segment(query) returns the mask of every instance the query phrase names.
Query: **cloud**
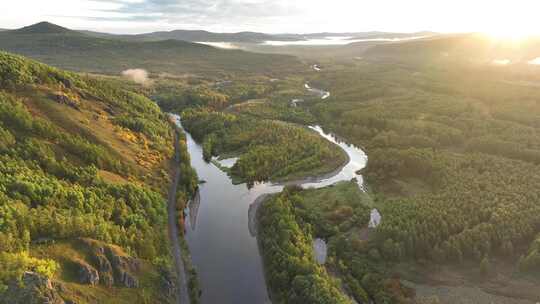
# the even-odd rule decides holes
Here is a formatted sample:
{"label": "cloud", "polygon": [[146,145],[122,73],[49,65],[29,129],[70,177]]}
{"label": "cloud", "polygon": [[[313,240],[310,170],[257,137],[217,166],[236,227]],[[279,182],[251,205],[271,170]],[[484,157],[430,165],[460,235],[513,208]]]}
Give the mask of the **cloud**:
{"label": "cloud", "polygon": [[256,23],[260,23],[273,18],[289,17],[302,14],[303,9],[299,2],[280,0],[142,0],[138,1],[134,0],[129,1],[121,0],[93,0],[97,2],[114,3],[115,7],[102,10],[98,10],[103,13],[116,13],[124,16],[116,16],[106,17],[110,21],[118,20],[151,21],[171,23],[189,23],[211,25],[217,25],[225,23],[231,23],[232,19],[237,24],[242,23],[247,24]]}
{"label": "cloud", "polygon": [[135,82],[136,83],[143,85],[147,85],[149,82],[148,76],[148,72],[146,70],[142,69],[129,69],[122,72],[122,76],[123,76]]}
{"label": "cloud", "polygon": [[[540,9],[540,1],[523,0],[479,1],[462,0],[444,1],[411,0],[407,1],[386,0],[372,1],[350,0],[334,0],[330,1],[316,0],[55,0],[51,1],[35,0],[20,0],[14,1],[0,0],[0,11],[10,12],[0,17],[0,28],[15,28],[46,20],[68,27],[78,29],[87,29],[117,33],[142,33],[152,31],[183,29],[203,29],[216,32],[256,31],[273,33],[296,32],[319,32],[384,31],[410,32],[428,30],[445,32],[506,31],[519,32],[534,32],[540,34],[540,19],[535,16]],[[460,21],[456,22],[455,16],[460,16]]]}

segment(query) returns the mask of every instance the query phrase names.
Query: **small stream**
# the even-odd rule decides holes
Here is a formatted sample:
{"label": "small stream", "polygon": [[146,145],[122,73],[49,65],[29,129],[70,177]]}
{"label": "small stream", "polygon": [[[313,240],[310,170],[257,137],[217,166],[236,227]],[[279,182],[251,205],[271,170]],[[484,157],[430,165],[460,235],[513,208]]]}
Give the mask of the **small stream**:
{"label": "small stream", "polygon": [[[198,193],[188,206],[186,220],[186,237],[194,264],[198,273],[202,291],[201,304],[224,303],[271,303],[268,296],[261,258],[257,242],[254,221],[257,207],[266,195],[281,192],[285,186],[268,182],[255,184],[251,189],[246,184],[234,185],[230,177],[216,166],[203,160],[203,148],[186,131],[188,151],[191,157],[191,163],[204,183],[200,185]],[[363,188],[363,177],[356,173],[367,165],[367,155],[360,149],[341,141],[332,134],[327,133],[319,126],[310,126],[309,128],[327,140],[337,145],[347,153],[349,160],[343,167],[324,176],[309,178],[294,183],[305,188],[321,188],[343,181],[357,180],[359,187]],[[224,166],[230,166],[236,159],[225,160]],[[180,117],[176,116],[177,125],[182,128]],[[319,261],[324,262],[325,255],[319,255]],[[317,246],[324,247],[322,243]]]}
{"label": "small stream", "polygon": [[323,100],[329,98],[331,95],[331,93],[327,91],[324,91],[324,90],[311,87],[309,83],[306,83],[305,86],[306,89],[311,93],[318,96]]}

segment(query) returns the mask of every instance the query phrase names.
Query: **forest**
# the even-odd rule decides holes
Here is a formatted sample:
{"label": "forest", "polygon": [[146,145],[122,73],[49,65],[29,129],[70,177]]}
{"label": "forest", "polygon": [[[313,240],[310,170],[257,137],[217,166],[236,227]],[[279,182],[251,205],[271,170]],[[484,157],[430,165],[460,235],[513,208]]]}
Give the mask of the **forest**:
{"label": "forest", "polygon": [[[472,265],[476,271],[496,276],[495,266],[486,272],[486,267],[500,263],[520,272],[520,276],[534,281],[538,274],[538,235],[540,228],[538,157],[540,153],[538,120],[540,113],[538,89],[521,83],[531,75],[518,67],[497,71],[496,67],[442,64],[428,67],[411,63],[396,65],[378,62],[374,64],[366,60],[348,68],[327,70],[318,75],[316,81],[325,85],[334,95],[327,101],[307,107],[322,124],[356,145],[364,147],[369,157],[368,165],[364,172],[368,187],[384,219],[372,237],[382,257],[391,261],[422,263],[426,261],[438,265]],[[511,277],[518,275],[506,272]]]}
{"label": "forest", "polygon": [[182,111],[182,122],[187,131],[198,141],[202,143],[205,158],[209,161],[213,156],[228,155],[238,155],[239,159],[231,169],[231,173],[249,183],[260,181],[293,179],[305,176],[314,176],[331,171],[345,162],[346,156],[339,148],[305,127],[276,120],[261,120],[245,115],[216,111],[206,108],[195,108]]}
{"label": "forest", "polygon": [[[286,303],[293,303],[298,295],[317,294],[317,289],[326,293],[335,292],[334,298],[352,297],[359,303],[366,303],[373,299],[377,303],[409,303],[415,292],[400,284],[399,278],[393,277],[391,257],[394,253],[394,246],[386,241],[380,249],[378,240],[366,236],[373,232],[367,229],[373,203],[370,197],[361,191],[355,182],[342,182],[332,187],[304,190],[292,187],[286,189],[278,195],[266,201],[261,207],[259,227],[262,231],[258,237],[262,248],[269,286]],[[328,244],[328,259],[322,270],[314,261],[312,242],[313,238],[323,238]],[[302,285],[299,292],[293,282],[307,273],[314,273],[319,277],[315,282],[320,281],[327,282],[323,285],[310,284]],[[297,303],[336,303],[323,300],[311,302],[306,298]],[[350,300],[339,300],[346,304]]]}
{"label": "forest", "polygon": [[[58,70],[22,57],[0,52],[0,289],[0,294],[11,280],[20,278],[23,272],[30,270],[51,278],[63,277],[65,262],[49,259],[46,249],[35,258],[35,248],[39,242],[60,243],[81,238],[89,238],[120,246],[130,255],[153,263],[157,266],[170,259],[166,229],[166,205],[163,180],[167,180],[166,166],[172,154],[172,130],[164,115],[156,105],[145,97],[119,88],[102,79],[86,77]],[[96,134],[86,127],[87,120],[93,120],[97,128],[101,124],[112,124],[110,133]],[[183,181],[182,191],[191,191],[193,184],[188,175]],[[57,111],[64,111],[63,123],[58,122]],[[79,121],[67,120],[70,114],[81,117]],[[181,164],[186,166],[185,155]],[[145,158],[150,164],[141,162]],[[66,98],[56,98],[60,94]]]}
{"label": "forest", "polygon": [[309,230],[304,230],[297,222],[293,204],[290,197],[294,195],[294,189],[286,189],[284,192],[264,202],[258,215],[260,230],[258,237],[262,252],[267,280],[271,290],[271,294],[275,296],[274,303],[352,303],[340,290],[339,283],[330,276],[324,267],[316,263],[312,248],[312,236]]}

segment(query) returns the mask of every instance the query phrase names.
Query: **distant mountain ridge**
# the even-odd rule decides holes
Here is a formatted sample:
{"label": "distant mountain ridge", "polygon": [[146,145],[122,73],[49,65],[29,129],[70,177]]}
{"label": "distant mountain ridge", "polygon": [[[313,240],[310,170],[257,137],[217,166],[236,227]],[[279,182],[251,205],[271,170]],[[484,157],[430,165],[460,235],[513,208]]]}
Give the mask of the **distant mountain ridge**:
{"label": "distant mountain ridge", "polygon": [[330,37],[351,37],[351,39],[388,38],[399,38],[437,35],[437,33],[426,31],[411,33],[401,33],[374,31],[362,32],[328,32],[297,34],[293,33],[274,34],[270,34],[259,32],[246,31],[230,33],[225,33],[212,32],[204,30],[181,30],[161,31],[139,34],[115,34],[84,30],[72,30],[47,22],[41,22],[15,30],[10,30],[0,29],[0,31],[16,31],[20,33],[45,33],[49,34],[53,33],[57,34],[66,33],[79,33],[98,38],[108,38],[119,39],[129,41],[149,41],[172,40],[179,40],[193,42],[261,43],[267,41],[291,41],[315,39],[322,39]]}
{"label": "distant mountain ridge", "polygon": [[196,42],[235,42],[256,43],[276,39],[276,37],[272,35],[262,33],[252,32],[224,33],[215,33],[202,30],[175,30],[166,32],[164,31],[138,35],[134,36],[138,38],[149,39],[161,39],[159,40],[167,39],[182,40]]}
{"label": "distant mountain ridge", "polygon": [[354,39],[381,38],[397,38],[438,35],[436,33],[427,31],[411,33],[401,33],[374,31],[364,32],[328,32],[297,34],[295,33],[271,34],[259,32],[245,31],[240,32],[222,33],[203,30],[183,30],[159,31],[140,34],[115,34],[85,30],[70,30],[53,24],[48,22],[42,22],[20,29],[17,31],[28,32],[59,33],[71,31],[72,32],[78,32],[90,36],[100,38],[111,38],[132,41],[142,41],[179,40],[193,42],[212,42],[261,43],[267,41],[292,41],[314,39],[322,39],[330,37],[350,37]]}
{"label": "distant mountain ridge", "polygon": [[126,69],[137,67],[146,69],[151,72],[158,73],[184,74],[189,73],[259,73],[263,72],[271,73],[276,70],[294,71],[302,68],[301,64],[295,57],[283,55],[266,55],[237,50],[224,50],[205,45],[177,39],[128,39],[123,36],[104,34],[76,31],[46,22],[36,24],[15,30],[0,31],[0,50],[16,53],[65,69],[79,71],[112,74],[117,74]]}

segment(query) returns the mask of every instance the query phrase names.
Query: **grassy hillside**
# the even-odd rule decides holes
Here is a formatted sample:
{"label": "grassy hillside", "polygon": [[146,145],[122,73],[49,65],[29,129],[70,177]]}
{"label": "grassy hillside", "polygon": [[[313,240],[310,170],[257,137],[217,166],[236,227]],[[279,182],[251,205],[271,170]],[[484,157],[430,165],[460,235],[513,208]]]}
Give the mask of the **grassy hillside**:
{"label": "grassy hillside", "polygon": [[19,56],[0,52],[0,303],[28,303],[29,297],[35,300],[40,298],[72,300],[79,303],[162,303],[172,299],[166,293],[172,283],[169,272],[169,254],[166,230],[166,203],[164,196],[169,180],[168,167],[172,152],[172,131],[166,117],[154,103],[145,97],[122,89],[105,80],[79,76]]}
{"label": "grassy hillside", "polygon": [[57,67],[76,71],[117,74],[124,70],[131,68],[143,68],[154,73],[167,73],[180,75],[190,73],[212,74],[217,73],[264,73],[293,72],[302,67],[294,57],[279,55],[270,56],[246,52],[239,50],[227,50],[214,48],[209,46],[176,40],[144,41],[127,41],[123,39],[100,38],[47,23],[40,23],[23,29],[0,32],[0,49],[11,52],[21,54]]}

